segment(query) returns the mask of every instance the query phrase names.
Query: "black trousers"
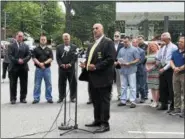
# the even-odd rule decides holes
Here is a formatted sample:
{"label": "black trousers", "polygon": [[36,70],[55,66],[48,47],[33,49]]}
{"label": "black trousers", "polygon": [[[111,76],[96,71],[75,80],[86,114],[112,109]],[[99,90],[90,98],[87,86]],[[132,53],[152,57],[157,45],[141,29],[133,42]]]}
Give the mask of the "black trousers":
{"label": "black trousers", "polygon": [[12,70],[8,73],[10,73],[10,101],[15,100],[17,100],[17,83],[19,77],[20,80],[20,100],[26,99],[27,93],[28,77],[28,70],[22,69],[20,69],[16,71]]}
{"label": "black trousers", "polygon": [[69,71],[65,71],[61,69],[59,69],[59,81],[58,85],[59,91],[59,99],[64,99],[66,95],[66,84],[68,79],[70,91],[70,99],[72,99],[76,98],[77,88],[77,82],[75,74],[73,70]]}
{"label": "black trousers", "polygon": [[160,97],[160,103],[161,101],[162,105],[167,105],[168,103],[168,99],[171,102],[170,107],[170,109],[173,109],[174,107],[174,95],[172,82],[173,70],[171,69],[167,69],[169,70],[164,71],[164,73],[160,75],[159,79],[160,81],[159,85]]}
{"label": "black trousers", "polygon": [[90,87],[88,82],[88,89],[89,101],[92,101],[92,94],[91,96],[92,92],[91,94],[90,90],[91,92]]}
{"label": "black trousers", "polygon": [[90,95],[92,95],[92,99],[94,110],[94,116],[95,122],[101,123],[102,124],[106,126],[109,126],[109,122],[108,121],[110,117],[110,97],[112,86],[112,85],[106,87],[98,88],[94,88],[92,84],[90,82],[89,86],[92,94]]}
{"label": "black trousers", "polygon": [[[3,62],[3,70],[2,79],[5,79],[6,77],[6,73],[8,70],[9,63],[7,63]],[[9,78],[9,74],[8,72],[8,76]]]}

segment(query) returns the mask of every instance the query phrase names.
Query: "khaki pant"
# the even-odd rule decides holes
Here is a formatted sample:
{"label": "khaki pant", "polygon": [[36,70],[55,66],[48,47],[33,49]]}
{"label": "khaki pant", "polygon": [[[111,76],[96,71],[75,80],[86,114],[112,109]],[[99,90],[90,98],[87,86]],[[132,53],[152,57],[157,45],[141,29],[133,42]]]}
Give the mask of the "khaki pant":
{"label": "khaki pant", "polygon": [[184,93],[185,89],[184,91],[185,86],[184,81],[185,75],[183,74],[179,74],[173,73],[173,81],[174,97],[174,108],[176,109],[178,108],[182,110],[184,109]]}

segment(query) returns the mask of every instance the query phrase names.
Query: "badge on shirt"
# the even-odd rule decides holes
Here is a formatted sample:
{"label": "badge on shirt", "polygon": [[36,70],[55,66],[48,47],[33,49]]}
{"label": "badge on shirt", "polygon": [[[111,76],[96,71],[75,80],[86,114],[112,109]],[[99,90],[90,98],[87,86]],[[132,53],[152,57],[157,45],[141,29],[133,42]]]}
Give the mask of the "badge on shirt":
{"label": "badge on shirt", "polygon": [[45,53],[49,55],[50,52],[49,51],[45,51],[47,52]]}
{"label": "badge on shirt", "polygon": [[102,56],[101,52],[97,52],[98,56],[98,59],[101,59],[102,57]]}

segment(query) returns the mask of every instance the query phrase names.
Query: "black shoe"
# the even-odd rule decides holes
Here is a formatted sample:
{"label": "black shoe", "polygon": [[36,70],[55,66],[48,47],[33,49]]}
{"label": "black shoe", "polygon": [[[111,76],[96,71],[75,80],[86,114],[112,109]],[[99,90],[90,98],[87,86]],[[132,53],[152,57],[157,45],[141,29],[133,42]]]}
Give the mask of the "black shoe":
{"label": "black shoe", "polygon": [[93,132],[96,133],[103,133],[109,131],[110,131],[110,127],[108,126],[100,125],[102,126]]}
{"label": "black shoe", "polygon": [[63,99],[60,99],[56,102],[59,103],[63,102]]}
{"label": "black shoe", "polygon": [[71,99],[72,104],[73,103],[77,102],[76,101],[75,97],[74,99]]}
{"label": "black shoe", "polygon": [[17,101],[13,100],[11,102],[12,105],[16,104],[16,102]]}
{"label": "black shoe", "polygon": [[184,118],[184,112],[183,112],[179,114],[180,119],[181,118]]}
{"label": "black shoe", "polygon": [[88,101],[87,104],[92,104],[92,101]]}
{"label": "black shoe", "polygon": [[156,109],[158,110],[167,110],[169,108],[165,105],[161,105],[161,106]]}
{"label": "black shoe", "polygon": [[53,100],[48,100],[47,103],[53,103]]}
{"label": "black shoe", "polygon": [[40,102],[38,100],[34,100],[32,103],[32,104],[36,104]]}
{"label": "black shoe", "polygon": [[131,102],[130,108],[135,108],[136,106],[136,104],[132,103]]}
{"label": "black shoe", "polygon": [[174,109],[170,109],[166,112],[168,113],[169,113],[169,114],[174,112]]}
{"label": "black shoe", "polygon": [[141,99],[140,102],[140,103],[144,103],[145,101],[145,99]]}
{"label": "black shoe", "polygon": [[[176,116],[174,115],[179,115],[181,113],[181,109],[175,109],[173,110],[168,110],[169,114],[169,115]],[[170,111],[172,112],[169,112]]]}
{"label": "black shoe", "polygon": [[121,102],[117,105],[120,106],[126,106],[126,103],[121,103]]}
{"label": "black shoe", "polygon": [[93,122],[89,124],[85,124],[86,127],[96,127],[102,125],[98,122],[94,122],[96,121]]}
{"label": "black shoe", "polygon": [[28,102],[24,99],[20,100],[20,103],[26,103]]}
{"label": "black shoe", "polygon": [[129,99],[125,102],[130,103],[130,100]]}

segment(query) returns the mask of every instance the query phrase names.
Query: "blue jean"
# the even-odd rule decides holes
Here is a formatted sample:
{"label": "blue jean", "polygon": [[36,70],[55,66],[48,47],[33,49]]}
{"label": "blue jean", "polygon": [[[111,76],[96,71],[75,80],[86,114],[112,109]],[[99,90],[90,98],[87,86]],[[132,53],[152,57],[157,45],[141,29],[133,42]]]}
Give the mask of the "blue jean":
{"label": "blue jean", "polygon": [[136,72],[137,86],[137,93],[140,93],[141,97],[141,99],[144,99],[146,95],[145,94],[145,87],[146,85],[144,76],[137,73]]}
{"label": "blue jean", "polygon": [[147,98],[148,96],[148,92],[149,94],[148,89],[147,76],[147,72],[144,72],[144,85],[145,87],[144,88],[145,96],[143,97]]}
{"label": "blue jean", "polygon": [[34,100],[40,101],[41,87],[42,79],[44,78],[46,90],[45,88],[45,94],[46,100],[52,100],[51,92],[52,92],[51,76],[51,72],[50,68],[40,69],[41,68],[36,68],[35,73],[35,79],[34,94]]}
{"label": "blue jean", "polygon": [[129,83],[130,91],[130,101],[134,103],[136,99],[136,73],[132,73],[134,74],[122,74],[122,79],[123,77],[122,84],[122,94],[120,98],[121,98],[121,102],[124,103],[126,103],[127,99],[127,91],[128,85]]}

